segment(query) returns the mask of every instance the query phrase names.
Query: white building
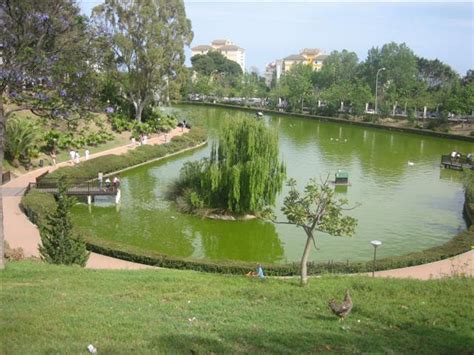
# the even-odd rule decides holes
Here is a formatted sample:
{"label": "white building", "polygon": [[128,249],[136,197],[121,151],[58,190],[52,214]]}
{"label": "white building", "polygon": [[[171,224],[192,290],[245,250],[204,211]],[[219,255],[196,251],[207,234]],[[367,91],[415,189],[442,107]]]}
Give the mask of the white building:
{"label": "white building", "polygon": [[199,45],[191,48],[192,56],[199,54],[206,54],[210,51],[214,50],[219,52],[225,57],[230,60],[237,62],[240,66],[243,72],[245,69],[245,49],[242,48],[234,44],[229,40],[223,39],[220,39],[212,41],[211,45]]}

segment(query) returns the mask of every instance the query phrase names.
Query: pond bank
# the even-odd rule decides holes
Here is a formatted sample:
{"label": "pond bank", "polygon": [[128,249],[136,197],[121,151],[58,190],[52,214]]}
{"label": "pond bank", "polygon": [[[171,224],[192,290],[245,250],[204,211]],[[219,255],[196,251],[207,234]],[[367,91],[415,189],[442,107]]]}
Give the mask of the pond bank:
{"label": "pond bank", "polygon": [[[161,257],[168,259],[166,260],[171,261],[169,257],[163,256]],[[336,266],[334,269],[334,271],[338,271]],[[425,262],[427,261],[429,260],[425,260]]]}
{"label": "pond bank", "polygon": [[[9,244],[11,248],[22,248],[26,257],[39,257],[38,246],[41,240],[37,226],[30,222],[27,217],[20,208],[21,199],[26,188],[30,182],[34,182],[37,177],[49,171],[51,172],[62,167],[70,166],[70,162],[66,161],[58,164],[54,167],[50,166],[31,171],[12,180],[2,186],[4,221],[4,238]],[[150,268],[150,266],[109,257],[104,255],[92,253],[85,267],[89,268],[128,269],[137,269]],[[125,145],[120,147],[110,149],[93,154],[89,157],[91,159],[111,154],[120,155],[127,153],[133,148],[129,145]],[[170,138],[181,135],[189,131],[176,128],[167,135]],[[154,137],[149,140],[149,144],[161,144],[165,143],[163,137]],[[81,157],[81,161],[86,160]]]}
{"label": "pond bank", "polygon": [[216,103],[197,102],[187,101],[183,101],[182,104],[196,105],[234,109],[253,112],[259,111],[272,114],[283,115],[306,118],[339,123],[346,125],[353,125],[387,130],[392,131],[404,132],[414,134],[457,140],[469,142],[474,142],[474,137],[458,135],[449,133],[439,132],[423,129],[403,127],[398,127],[368,122],[355,121],[353,120],[334,117],[286,112],[279,112],[279,111],[262,108],[231,105]]}

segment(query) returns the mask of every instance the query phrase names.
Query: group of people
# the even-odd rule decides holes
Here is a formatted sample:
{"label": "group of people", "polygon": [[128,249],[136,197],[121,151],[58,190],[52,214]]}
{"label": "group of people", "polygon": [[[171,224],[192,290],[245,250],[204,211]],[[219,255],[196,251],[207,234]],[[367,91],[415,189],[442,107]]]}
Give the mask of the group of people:
{"label": "group of people", "polygon": [[461,157],[461,153],[454,151],[453,152],[452,151],[450,155],[451,159],[452,160],[459,160]]}
{"label": "group of people", "polygon": [[112,187],[114,191],[118,189],[120,186],[121,182],[119,176],[115,176],[111,182],[110,177],[106,177],[105,182],[103,179],[103,173],[101,172],[98,173],[98,178],[99,188],[102,189],[104,188],[104,182],[105,184],[105,190],[110,190]]}
{"label": "group of people", "polygon": [[148,136],[143,134],[142,133],[139,137],[139,142],[136,141],[135,137],[132,137],[131,140],[131,146],[133,147],[137,145],[144,145],[148,144]]}
{"label": "group of people", "polygon": [[[69,153],[70,157],[70,162],[73,164],[79,164],[80,160],[80,152],[73,149],[71,149]],[[88,160],[90,155],[90,152],[87,148],[84,153],[85,159]]]}

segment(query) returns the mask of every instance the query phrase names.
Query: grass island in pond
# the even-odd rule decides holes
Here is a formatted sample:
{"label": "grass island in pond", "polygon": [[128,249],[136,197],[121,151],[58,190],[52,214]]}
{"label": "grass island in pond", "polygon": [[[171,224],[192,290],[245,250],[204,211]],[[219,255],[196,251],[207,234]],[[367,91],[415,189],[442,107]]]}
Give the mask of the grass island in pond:
{"label": "grass island in pond", "polygon": [[[349,213],[359,221],[355,236],[351,238],[318,237],[317,244],[319,250],[311,255],[310,260],[370,260],[374,253],[370,241],[376,239],[383,241],[383,245],[377,252],[377,257],[400,255],[442,244],[466,226],[461,213],[464,200],[461,177],[458,172],[439,169],[440,155],[453,150],[464,152],[473,151],[472,143],[319,121],[282,115],[264,115],[265,124],[278,130],[280,159],[286,163],[288,177],[296,178],[301,186],[312,177],[334,175],[337,170],[342,169],[348,172],[351,184],[344,191],[335,191],[352,204],[361,203],[360,207]],[[303,231],[292,226],[277,225],[259,220],[232,222],[203,219],[179,212],[165,197],[168,187],[178,176],[184,163],[209,156],[211,148],[210,143],[207,147],[172,158],[135,169],[122,174],[122,202],[119,209],[104,202],[93,206],[77,205],[73,210],[74,222],[81,230],[107,242],[122,243],[136,250],[154,250],[168,255],[197,259],[251,261],[269,263],[283,263],[300,260],[306,237]],[[187,106],[175,107],[176,113],[194,124],[202,124],[207,127],[211,141],[215,139],[221,125],[225,123],[227,114],[254,118],[254,113],[218,108]],[[276,199],[275,213],[282,219],[280,208],[289,188],[284,187]]]}

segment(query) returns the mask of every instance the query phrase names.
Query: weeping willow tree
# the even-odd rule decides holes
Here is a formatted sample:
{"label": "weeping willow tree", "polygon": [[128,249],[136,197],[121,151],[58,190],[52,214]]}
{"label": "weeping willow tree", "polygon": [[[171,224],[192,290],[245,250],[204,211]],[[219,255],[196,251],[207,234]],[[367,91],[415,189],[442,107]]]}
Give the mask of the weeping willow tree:
{"label": "weeping willow tree", "polygon": [[227,122],[220,131],[219,138],[212,146],[210,157],[197,162],[186,163],[183,168],[177,185],[187,201],[187,205],[193,208],[205,208],[218,209],[224,212],[236,214],[257,213],[263,210],[267,206],[274,205],[276,196],[281,189],[285,176],[285,165],[279,161],[278,138],[276,131],[268,128],[260,121],[245,119],[235,119]]}

